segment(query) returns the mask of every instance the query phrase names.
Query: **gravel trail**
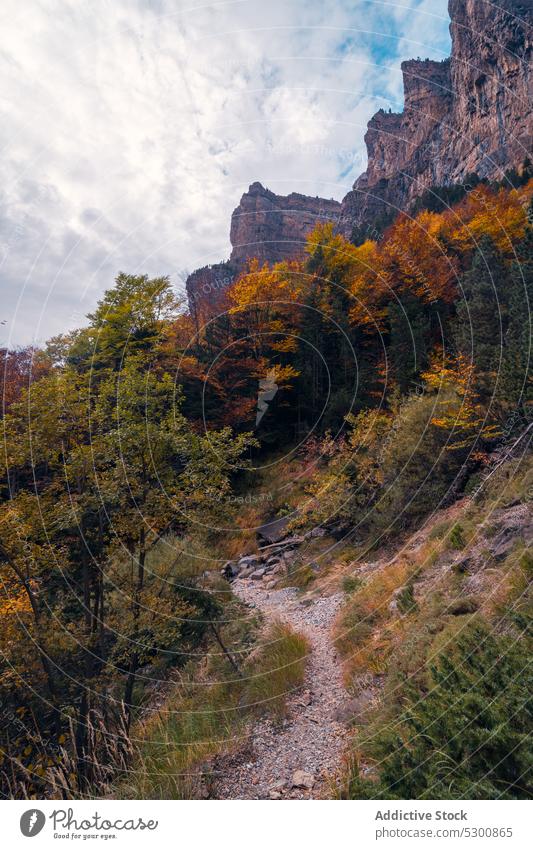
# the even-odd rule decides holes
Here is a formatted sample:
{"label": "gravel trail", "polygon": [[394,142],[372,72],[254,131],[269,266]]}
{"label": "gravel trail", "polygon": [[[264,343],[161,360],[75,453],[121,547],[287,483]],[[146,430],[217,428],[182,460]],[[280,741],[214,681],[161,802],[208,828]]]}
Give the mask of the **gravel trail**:
{"label": "gravel trail", "polygon": [[311,647],[303,688],[290,696],[287,703],[288,717],[281,723],[265,720],[258,721],[253,727],[249,738],[236,754],[222,757],[216,769],[220,776],[215,783],[216,797],[222,799],[289,799],[324,798],[331,794],[331,783],[339,769],[350,733],[341,718],[349,697],[343,686],[341,664],[331,640],[331,626],[344,598],[341,593],[311,601],[302,601],[296,589],[267,590],[252,581],[237,581],[232,584],[233,591],[246,603],[261,610],[266,621],[276,619],[289,624],[308,639]]}

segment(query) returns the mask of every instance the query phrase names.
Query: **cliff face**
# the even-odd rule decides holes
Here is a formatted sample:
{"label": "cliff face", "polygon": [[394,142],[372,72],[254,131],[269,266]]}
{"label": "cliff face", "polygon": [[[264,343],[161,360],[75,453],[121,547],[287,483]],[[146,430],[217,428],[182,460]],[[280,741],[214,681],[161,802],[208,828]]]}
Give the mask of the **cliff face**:
{"label": "cliff face", "polygon": [[234,278],[245,269],[249,259],[256,257],[262,262],[273,263],[302,256],[305,245],[305,237],[319,221],[332,221],[337,225],[341,211],[341,204],[337,201],[310,197],[295,193],[280,197],[255,181],[242,197],[238,206],[232,214],[230,236],[232,250],[229,262],[205,267],[196,271],[187,278],[186,287],[191,310],[198,318],[205,319],[212,316],[223,307],[223,292]]}
{"label": "cliff face", "polygon": [[367,224],[378,215],[389,215],[409,207],[412,200],[430,186],[451,184],[463,181],[468,174],[475,172],[481,177],[501,179],[506,168],[520,165],[530,153],[533,128],[533,90],[531,74],[533,9],[532,0],[499,0],[496,5],[485,0],[450,0],[452,49],[450,58],[442,62],[412,60],[402,64],[405,104],[403,113],[387,113],[381,110],[370,120],[365,138],[368,152],[368,169],[356,180],[353,190],[343,200],[342,229],[348,236],[353,227]]}
{"label": "cliff face", "polygon": [[319,220],[331,220],[349,238],[354,227],[366,228],[371,236],[373,223],[408,208],[427,187],[459,183],[472,173],[488,179],[503,179],[505,169],[520,166],[531,153],[533,130],[533,72],[529,66],[533,58],[533,0],[449,0],[452,46],[451,57],[443,61],[412,60],[402,63],[405,105],[403,113],[378,112],[370,121],[365,137],[368,153],[368,166],[341,203],[294,194],[277,196],[259,183],[252,183],[232,215],[230,239],[232,246],[230,262],[202,269],[190,276],[186,284],[190,302],[198,307],[205,293],[204,315],[219,307],[224,286],[245,268],[248,259],[255,256],[269,263],[302,255],[305,237]]}
{"label": "cliff face", "polygon": [[256,181],[242,197],[239,206],[234,210],[231,221],[230,240],[232,245],[231,262],[235,267],[242,267],[250,257],[256,257],[261,261],[270,263],[301,256],[305,245],[305,237],[314,227],[318,221],[332,220],[337,224],[341,210],[341,204],[336,201],[310,197],[295,193],[284,196],[277,196]]}
{"label": "cliff face", "polygon": [[189,275],[186,281],[186,289],[190,313],[198,323],[203,323],[211,318],[224,309],[224,293],[236,276],[236,271],[229,262],[223,262],[200,268]]}

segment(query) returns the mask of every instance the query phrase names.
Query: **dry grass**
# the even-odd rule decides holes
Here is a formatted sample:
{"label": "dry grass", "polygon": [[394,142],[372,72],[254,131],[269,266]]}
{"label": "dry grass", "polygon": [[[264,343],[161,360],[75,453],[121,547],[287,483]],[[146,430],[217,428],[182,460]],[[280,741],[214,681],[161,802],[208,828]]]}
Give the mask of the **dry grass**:
{"label": "dry grass", "polygon": [[345,659],[345,674],[348,681],[354,674],[370,671],[374,673],[382,672],[392,648],[404,627],[403,620],[399,619],[388,621],[390,617],[389,605],[392,599],[394,591],[406,584],[416,571],[418,567],[406,559],[388,564],[368,578],[361,588],[353,593],[341,613],[335,628],[335,639],[337,647]]}
{"label": "dry grass", "polygon": [[216,682],[192,680],[183,684],[161,710],[138,728],[137,752],[132,769],[116,789],[116,796],[120,798],[170,799],[196,798],[200,795],[202,771],[208,760],[245,734],[245,728],[251,717],[266,713],[280,719],[284,714],[287,696],[303,682],[305,660],[309,650],[307,640],[285,625],[274,623],[264,636],[262,646],[250,655],[242,670],[242,677],[228,676],[228,680]]}
{"label": "dry grass", "polygon": [[526,603],[532,587],[533,571],[533,553],[522,544],[512,551],[499,568],[492,571],[492,587],[485,603],[485,609],[489,616],[500,617],[513,603],[518,610],[522,603]]}
{"label": "dry grass", "polygon": [[290,626],[278,622],[271,625],[265,637],[265,642],[257,654],[250,658],[247,670],[248,675],[242,700],[244,706],[262,712],[266,711],[279,718],[285,715],[287,697],[304,681],[305,661],[310,649],[307,639],[293,630]]}

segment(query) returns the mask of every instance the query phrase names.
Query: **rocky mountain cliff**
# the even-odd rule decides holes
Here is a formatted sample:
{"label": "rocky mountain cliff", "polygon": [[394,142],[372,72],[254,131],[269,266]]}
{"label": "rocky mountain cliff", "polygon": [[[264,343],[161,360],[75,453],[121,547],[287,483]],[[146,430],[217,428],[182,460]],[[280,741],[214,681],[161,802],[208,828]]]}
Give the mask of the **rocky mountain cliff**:
{"label": "rocky mountain cliff", "polygon": [[338,201],[292,193],[287,196],[280,196],[265,188],[258,182],[254,182],[243,195],[238,206],[232,214],[230,236],[232,250],[229,262],[217,264],[199,269],[189,276],[186,285],[190,304],[196,314],[213,315],[220,306],[223,291],[235,276],[245,269],[248,259],[256,257],[262,262],[273,263],[286,259],[299,258],[303,253],[306,236],[319,221],[331,220],[338,224],[341,212],[341,205]]}
{"label": "rocky mountain cliff", "polygon": [[533,79],[531,66],[533,39],[533,5],[530,0],[501,0],[496,4],[482,0],[449,0],[452,46],[451,57],[443,61],[413,60],[402,63],[405,105],[403,113],[388,113],[381,110],[370,120],[365,138],[368,152],[368,166],[342,204],[342,231],[349,236],[354,226],[369,225],[377,215],[392,215],[407,208],[426,188],[462,182],[473,172],[482,178],[501,180],[507,168],[519,165],[530,155],[533,129]]}
{"label": "rocky mountain cliff", "polygon": [[295,193],[280,197],[264,187],[256,181],[242,197],[239,205],[232,214],[230,236],[232,247],[230,262],[238,268],[251,256],[257,257],[260,261],[271,263],[297,257],[302,253],[306,235],[319,221],[329,220],[338,221],[342,205],[337,201],[310,197]]}
{"label": "rocky mountain cliff", "polygon": [[482,178],[502,180],[506,169],[520,166],[531,153],[533,130],[533,5],[532,0],[449,0],[450,27],[452,42],[451,56],[444,61],[410,60],[402,63],[405,105],[402,113],[380,111],[370,120],[365,138],[368,154],[368,166],[341,203],[293,193],[285,197],[274,194],[257,182],[252,184],[233,213],[230,234],[232,249],[230,261],[194,272],[186,282],[191,308],[204,316],[213,314],[220,304],[222,292],[253,256],[270,263],[301,255],[306,235],[319,220],[333,220],[340,231],[349,238],[356,227],[372,231],[375,221],[391,218],[399,211],[409,209],[414,199],[428,188],[463,182],[473,172]]}

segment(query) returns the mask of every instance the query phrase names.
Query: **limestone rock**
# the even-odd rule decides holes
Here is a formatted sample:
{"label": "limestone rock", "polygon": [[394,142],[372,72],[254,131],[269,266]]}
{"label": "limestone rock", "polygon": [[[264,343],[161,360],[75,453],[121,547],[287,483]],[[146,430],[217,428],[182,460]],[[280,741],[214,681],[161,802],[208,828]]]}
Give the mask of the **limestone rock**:
{"label": "limestone rock", "polygon": [[392,113],[381,110],[370,120],[365,138],[368,154],[368,169],[356,181],[352,191],[343,200],[341,230],[349,236],[354,226],[360,227],[392,209],[407,210],[415,199],[428,187],[464,182],[470,174],[501,181],[507,168],[520,166],[529,152],[533,120],[533,99],[528,68],[531,61],[533,8],[529,0],[503,0],[497,5],[471,0],[449,0],[450,28],[452,43],[451,57],[441,62],[430,60],[410,60],[402,63],[405,106],[402,113]]}
{"label": "limestone rock", "polygon": [[230,260],[199,269],[188,277],[186,285],[191,313],[197,320],[208,318],[225,309],[225,290],[253,257],[267,263],[302,257],[306,235],[321,221],[331,221],[348,239],[356,227],[367,238],[376,238],[375,222],[399,211],[409,211],[414,201],[429,187],[469,182],[471,175],[501,181],[507,168],[520,168],[531,149],[533,126],[533,77],[530,72],[533,44],[533,5],[530,0],[500,0],[497,4],[475,0],[449,0],[450,28],[452,43],[451,56],[443,61],[417,59],[402,62],[404,109],[400,114],[379,110],[370,120],[365,138],[368,154],[368,166],[341,203],[294,193],[282,197],[255,181],[243,195],[232,216],[230,235],[232,250]]}
{"label": "limestone rock", "polygon": [[248,567],[252,565],[260,563],[262,558],[258,555],[247,555],[239,559],[239,567]]}
{"label": "limestone rock", "polygon": [[306,235],[321,221],[337,221],[342,207],[338,201],[306,196],[294,192],[286,196],[279,196],[263,186],[258,182],[254,182],[242,197],[238,206],[233,213],[231,221],[230,238],[232,248],[230,264],[243,267],[251,256],[257,257],[261,263],[265,262],[272,263],[285,259],[292,259],[304,255],[305,241]]}
{"label": "limestone rock", "polygon": [[315,781],[314,776],[311,774],[302,770],[296,770],[293,775],[292,782],[292,788],[299,788],[311,790],[313,788]]}

